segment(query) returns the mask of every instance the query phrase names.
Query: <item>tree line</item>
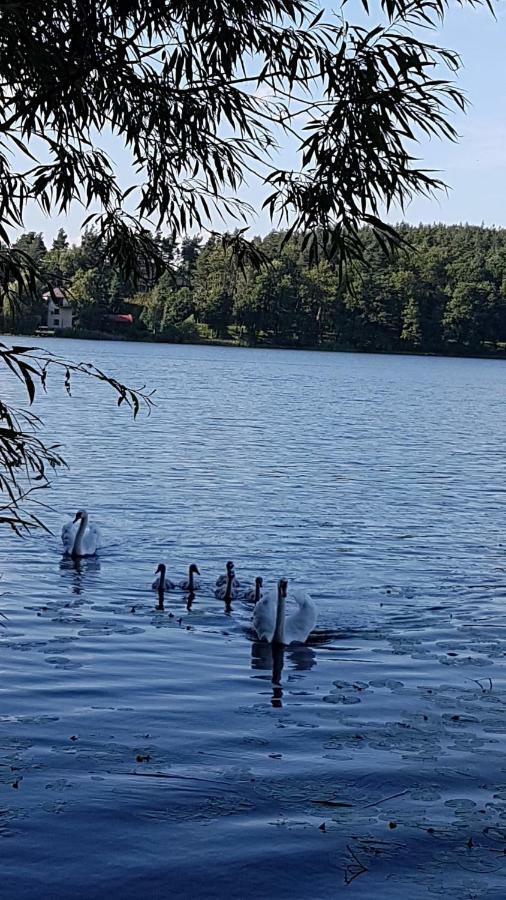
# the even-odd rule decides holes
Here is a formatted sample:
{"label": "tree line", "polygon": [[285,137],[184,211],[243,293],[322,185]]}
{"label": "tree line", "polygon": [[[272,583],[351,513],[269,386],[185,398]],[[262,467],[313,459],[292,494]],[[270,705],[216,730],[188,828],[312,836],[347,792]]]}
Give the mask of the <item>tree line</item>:
{"label": "tree line", "polygon": [[[42,296],[48,285],[64,287],[75,307],[80,334],[100,333],[122,327],[110,317],[128,310],[135,320],[129,336],[198,341],[213,335],[235,341],[310,346],[424,345],[428,335],[421,301],[413,297],[398,335],[394,300],[378,299],[375,260],[345,293],[332,268],[307,257],[320,244],[330,258],[347,267],[374,255],[371,239],[387,250],[397,248],[400,238],[383,217],[386,208],[401,208],[416,194],[430,195],[443,186],[436,174],[419,167],[410,143],[419,133],[456,140],[452,112],[466,109],[465,95],[453,79],[461,66],[458,54],[438,44],[427,31],[438,29],[447,12],[447,0],[381,0],[369,10],[368,0],[333,9],[312,0],[231,0],[227,3],[105,2],[68,3],[62,0],[2,4],[0,20],[1,119],[0,186],[0,311],[3,330],[31,332],[46,319]],[[31,489],[46,483],[45,470],[55,464],[54,446],[33,435],[41,421],[9,406],[0,395],[0,524],[29,529],[37,524],[37,514],[24,513]],[[183,235],[213,228],[216,221],[248,222],[253,211],[243,198],[244,183],[253,172],[268,190],[264,206],[271,220],[292,222],[293,241],[268,236],[275,250],[270,265],[257,273],[245,264],[257,251],[240,232],[225,239],[230,251]],[[30,401],[46,383],[47,371],[61,366],[67,388],[72,365],[43,352],[28,362],[26,347],[1,344],[0,365],[21,377]],[[26,217],[34,202],[48,218],[80,208],[88,229],[79,246],[71,247],[63,231],[48,249],[39,233],[24,233],[13,247],[10,238],[26,228]],[[452,327],[462,342],[482,293],[466,281]],[[111,129],[130,155],[132,176],[127,187],[106,146]],[[107,382],[136,408],[137,394],[97,371],[90,376]],[[296,169],[283,167],[284,135],[298,157]],[[172,240],[151,233],[150,222],[158,222]],[[479,6],[482,0],[462,0],[462,5]]]}
{"label": "tree line", "polygon": [[[36,260],[49,282],[66,290],[77,314],[77,333],[122,333],[134,338],[179,341],[219,340],[252,345],[392,351],[449,352],[488,352],[506,345],[506,230],[466,225],[401,225],[398,229],[406,248],[391,255],[384,254],[369,228],[360,232],[363,259],[344,284],[335,266],[324,260],[310,261],[302,235],[295,234],[286,242],[286,234],[277,230],[253,242],[266,260],[258,271],[247,262],[241,266],[236,255],[217,238],[186,237],[177,245],[162,235],[153,235],[167,268],[158,278],[148,271],[134,282],[123,276],[102,251],[99,234],[88,229],[78,245],[71,246],[62,228],[48,249],[40,233],[24,233],[15,245]],[[31,332],[46,319],[42,295],[47,288],[42,279],[36,296],[28,294],[16,303],[4,299],[3,330]],[[134,324],[119,325],[110,318],[113,314],[131,312]]]}

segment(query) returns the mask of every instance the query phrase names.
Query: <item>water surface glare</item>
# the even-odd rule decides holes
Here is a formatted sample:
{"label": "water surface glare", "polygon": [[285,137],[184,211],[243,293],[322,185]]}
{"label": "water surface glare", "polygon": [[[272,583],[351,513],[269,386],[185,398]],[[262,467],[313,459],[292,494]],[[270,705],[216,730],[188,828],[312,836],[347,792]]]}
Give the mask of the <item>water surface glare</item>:
{"label": "water surface glare", "polygon": [[[3,532],[0,545],[1,607],[10,619],[0,634],[0,895],[7,900],[98,900],[116,891],[123,900],[138,898],[325,899],[349,891],[358,899],[423,900],[434,895],[501,900],[506,896],[506,614],[505,513],[506,365],[488,361],[52,340],[45,343],[52,352],[91,362],[131,384],[156,387],[156,406],[134,421],[104,387],[76,380],[71,401],[56,379],[34,408],[62,446],[71,468],[54,479],[45,518],[55,532],[20,540]],[[227,559],[234,559],[241,582],[287,578],[312,594],[319,609],[318,630],[308,645],[276,654],[251,638],[249,606],[237,600],[228,614],[211,590]],[[101,529],[106,544],[99,558],[75,564],[61,557],[60,526],[82,506]],[[167,594],[163,611],[149,588],[158,562],[166,561],[169,577],[183,578],[191,561],[200,567],[204,586],[190,606],[182,592]],[[14,401],[22,395],[10,380],[3,388]]]}

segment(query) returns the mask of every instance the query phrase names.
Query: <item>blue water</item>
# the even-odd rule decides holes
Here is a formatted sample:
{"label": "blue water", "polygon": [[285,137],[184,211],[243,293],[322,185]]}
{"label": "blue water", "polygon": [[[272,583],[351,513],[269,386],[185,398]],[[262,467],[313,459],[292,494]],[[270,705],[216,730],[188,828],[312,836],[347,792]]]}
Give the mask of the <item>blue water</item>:
{"label": "blue water", "polygon": [[[55,534],[38,533],[22,541],[4,532],[0,546],[1,606],[10,619],[0,635],[0,874],[3,898],[103,898],[115,890],[123,898],[326,898],[350,891],[355,897],[422,898],[451,892],[452,897],[506,897],[505,642],[505,584],[506,367],[503,362],[50,340],[46,347],[71,358],[89,360],[134,386],[156,387],[154,409],[133,419],[105,387],[79,378],[70,400],[56,377],[35,407],[46,423],[46,436],[60,440],[70,468],[55,478],[43,516]],[[231,557],[242,581],[283,576],[312,594],[319,609],[317,631],[307,646],[286,650],[279,684],[272,684],[272,651],[252,641],[249,607],[237,601],[228,615],[211,588]],[[99,559],[75,565],[61,559],[60,526],[84,506],[101,529],[105,545]],[[158,562],[167,562],[169,576],[183,577],[190,561],[197,561],[205,584],[189,610],[183,595],[168,595],[163,613],[149,587]],[[16,400],[20,389],[9,380],[3,389]]]}

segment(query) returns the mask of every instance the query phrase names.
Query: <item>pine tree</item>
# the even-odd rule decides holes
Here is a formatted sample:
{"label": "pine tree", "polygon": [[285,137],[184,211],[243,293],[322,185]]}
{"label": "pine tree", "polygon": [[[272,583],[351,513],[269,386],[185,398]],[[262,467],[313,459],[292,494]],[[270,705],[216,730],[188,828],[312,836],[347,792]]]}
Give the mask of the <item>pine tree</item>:
{"label": "pine tree", "polygon": [[60,228],[56,236],[53,241],[51,250],[60,251],[68,249],[69,245],[67,234],[63,228]]}

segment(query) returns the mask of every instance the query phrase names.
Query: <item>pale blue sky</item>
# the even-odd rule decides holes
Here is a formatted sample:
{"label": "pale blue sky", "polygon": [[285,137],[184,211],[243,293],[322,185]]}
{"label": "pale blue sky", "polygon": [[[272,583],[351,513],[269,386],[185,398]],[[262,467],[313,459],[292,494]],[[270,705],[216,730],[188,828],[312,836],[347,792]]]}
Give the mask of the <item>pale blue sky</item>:
{"label": "pale blue sky", "polygon": [[[506,226],[506,1],[502,0],[496,7],[497,15],[496,21],[485,8],[462,8],[452,4],[442,31],[434,36],[434,40],[460,52],[463,63],[458,82],[466,91],[470,104],[466,115],[459,115],[454,119],[462,139],[456,145],[436,140],[423,140],[414,151],[425,167],[439,170],[450,189],[448,195],[441,193],[438,199],[415,198],[402,217],[397,211],[389,217],[393,221],[403,219],[411,223],[426,222],[469,223]],[[42,231],[49,242],[61,224],[73,240],[78,239],[80,222],[85,216],[77,207],[70,215],[49,220],[38,210],[31,210],[26,219],[26,229]],[[262,198],[257,185],[243,191],[244,196],[259,212],[251,224],[251,233],[265,233],[272,227],[266,214],[260,212]],[[124,184],[131,181],[127,157],[111,144],[110,149],[118,164]],[[352,18],[352,11],[357,9],[356,0],[350,0],[344,10]],[[289,147],[279,160],[289,165]],[[327,8],[333,4],[327,0]]]}

